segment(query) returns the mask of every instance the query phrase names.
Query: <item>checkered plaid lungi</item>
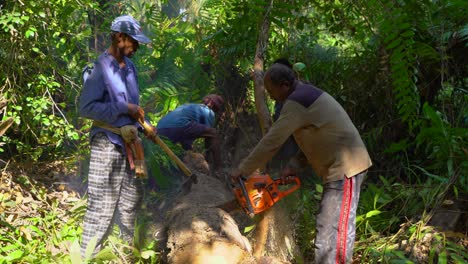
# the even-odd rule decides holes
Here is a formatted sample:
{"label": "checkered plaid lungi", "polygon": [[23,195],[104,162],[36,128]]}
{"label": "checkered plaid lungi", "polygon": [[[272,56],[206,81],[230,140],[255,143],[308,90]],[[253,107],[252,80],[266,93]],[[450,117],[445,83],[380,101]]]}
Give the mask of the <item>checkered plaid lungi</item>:
{"label": "checkered plaid lungi", "polygon": [[97,238],[97,247],[95,253],[99,250],[104,240],[112,229],[114,222],[120,226],[121,235],[123,239],[131,243],[133,239],[134,226],[136,214],[142,195],[142,181],[136,178],[134,172],[130,169],[126,158],[119,149],[119,147],[111,142],[104,133],[98,133],[93,138],[91,142],[91,152],[88,179],[88,205],[84,220],[81,248],[81,252],[83,256],[89,242],[93,237]]}
{"label": "checkered plaid lungi", "polygon": [[367,171],[339,181],[325,183],[319,210],[316,221],[315,256],[315,263],[328,264],[335,263],[340,264],[351,263],[354,245],[356,226],[356,212],[362,183]]}

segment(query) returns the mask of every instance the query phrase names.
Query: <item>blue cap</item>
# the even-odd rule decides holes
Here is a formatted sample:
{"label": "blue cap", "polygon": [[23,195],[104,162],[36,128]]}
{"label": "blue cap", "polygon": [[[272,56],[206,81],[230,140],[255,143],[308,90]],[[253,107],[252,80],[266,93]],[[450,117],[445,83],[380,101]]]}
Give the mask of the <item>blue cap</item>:
{"label": "blue cap", "polygon": [[135,40],[141,43],[149,43],[151,42],[149,38],[145,35],[143,33],[139,24],[132,16],[128,15],[118,16],[112,23],[111,28],[112,31],[124,33],[128,35],[134,39]]}

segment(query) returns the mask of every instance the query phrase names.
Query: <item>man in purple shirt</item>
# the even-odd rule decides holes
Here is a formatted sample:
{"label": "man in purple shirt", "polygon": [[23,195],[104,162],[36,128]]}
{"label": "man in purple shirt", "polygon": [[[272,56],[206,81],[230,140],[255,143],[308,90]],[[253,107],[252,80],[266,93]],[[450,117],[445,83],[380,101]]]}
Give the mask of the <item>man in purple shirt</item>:
{"label": "man in purple shirt", "polygon": [[[90,133],[90,140],[91,152],[88,179],[88,206],[84,221],[81,249],[83,256],[89,242],[93,239],[97,239],[97,246],[95,252],[99,251],[104,240],[112,229],[113,223],[117,219],[123,239],[131,244],[133,239],[135,217],[137,208],[141,199],[141,179],[135,178],[135,171],[130,168],[129,162],[126,157],[125,143],[127,141],[124,135],[116,132],[123,128],[129,128],[136,136],[139,127],[138,120],[144,119],[144,112],[139,105],[139,90],[135,66],[130,59],[139,48],[139,43],[149,43],[150,39],[142,33],[140,25],[133,17],[126,15],[115,18],[111,26],[111,46],[94,61],[94,67],[85,80],[79,103],[79,112],[81,116],[94,120]],[[144,133],[154,134],[156,130]]]}

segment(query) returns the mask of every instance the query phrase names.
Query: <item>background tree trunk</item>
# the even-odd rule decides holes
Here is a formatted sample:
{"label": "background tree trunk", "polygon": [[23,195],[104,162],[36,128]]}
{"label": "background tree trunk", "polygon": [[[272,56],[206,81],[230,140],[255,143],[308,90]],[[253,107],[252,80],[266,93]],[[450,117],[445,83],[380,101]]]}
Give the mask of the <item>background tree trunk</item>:
{"label": "background tree trunk", "polygon": [[[288,217],[289,211],[285,208],[280,208],[279,204],[260,215],[254,235],[253,254],[257,259],[265,255],[277,257],[285,262],[298,257],[293,236],[293,229]],[[266,103],[264,81],[263,82],[264,72],[264,59],[268,44],[270,23],[271,23],[269,16],[273,7],[273,0],[271,0],[265,7],[265,11],[259,24],[259,31],[254,62],[254,69],[253,73],[255,97],[255,103],[259,122],[263,136],[267,133],[271,126],[271,116]]]}
{"label": "background tree trunk", "polygon": [[273,6],[273,0],[271,0],[269,4],[265,8],[265,12],[259,24],[260,25],[255,57],[254,62],[254,68],[253,72],[255,101],[256,108],[261,129],[264,136],[271,126],[271,121],[270,114],[268,108],[266,104],[265,91],[263,77],[264,55],[266,51],[268,43],[269,35],[270,22],[269,15]]}
{"label": "background tree trunk", "polygon": [[98,54],[104,51],[110,43],[110,24],[108,28],[103,28],[104,23],[106,19],[111,18],[112,22],[121,12],[121,5],[113,5],[109,4],[107,0],[99,0],[98,3],[100,12],[98,12],[94,9],[88,12],[88,19],[89,23],[92,28],[93,32],[93,36],[89,40],[89,48],[94,52]]}

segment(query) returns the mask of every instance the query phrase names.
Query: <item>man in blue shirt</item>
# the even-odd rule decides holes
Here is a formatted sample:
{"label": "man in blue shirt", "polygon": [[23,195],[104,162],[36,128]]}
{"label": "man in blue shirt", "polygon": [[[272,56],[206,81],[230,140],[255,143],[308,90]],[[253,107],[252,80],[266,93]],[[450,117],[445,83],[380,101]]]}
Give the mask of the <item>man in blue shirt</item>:
{"label": "man in blue shirt", "polygon": [[158,134],[166,137],[174,143],[180,143],[184,150],[192,150],[194,141],[198,138],[205,138],[205,143],[207,160],[211,162],[215,171],[219,169],[221,165],[220,150],[220,141],[215,128],[215,115],[221,111],[224,101],[221,96],[215,94],[211,94],[203,97],[203,104],[197,104],[191,103],[182,105],[170,112],[159,121],[157,125]]}
{"label": "man in blue shirt", "polygon": [[[137,138],[138,120],[144,119],[144,111],[139,105],[139,91],[136,68],[130,59],[139,48],[139,43],[149,43],[150,39],[142,33],[140,25],[133,17],[126,15],[115,18],[111,26],[111,46],[94,61],[94,69],[88,73],[79,101],[79,112],[81,116],[94,120],[90,133],[90,141],[91,151],[88,181],[88,206],[84,221],[81,249],[83,255],[90,240],[96,237],[97,241],[96,253],[101,247],[103,242],[111,230],[114,222],[118,219],[122,237],[131,244],[133,239],[135,217],[137,208],[141,199],[142,180],[135,177],[135,171],[130,168],[129,160],[127,160],[125,144]],[[145,131],[148,136],[157,133],[154,131]]]}

